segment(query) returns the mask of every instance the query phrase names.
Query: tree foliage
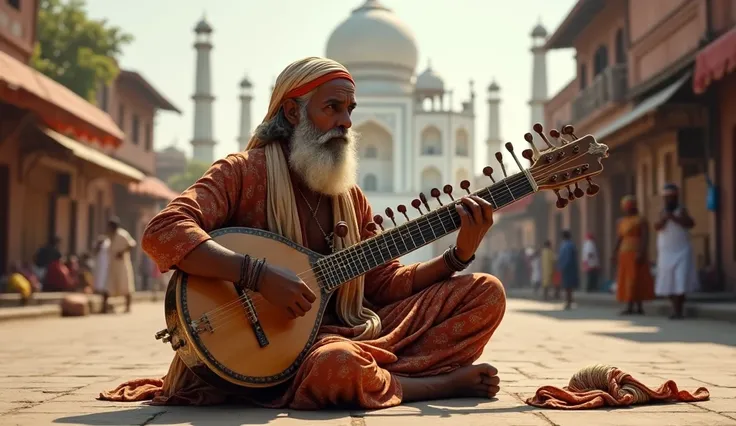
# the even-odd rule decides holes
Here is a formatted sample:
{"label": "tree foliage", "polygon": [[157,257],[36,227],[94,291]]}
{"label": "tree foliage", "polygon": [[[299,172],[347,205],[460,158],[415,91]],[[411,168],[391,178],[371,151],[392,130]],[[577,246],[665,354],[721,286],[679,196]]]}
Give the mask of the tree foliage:
{"label": "tree foliage", "polygon": [[185,172],[171,176],[168,181],[169,187],[175,191],[182,192],[188,188],[204,175],[207,170],[209,169],[210,165],[206,163],[192,160],[187,165]]}
{"label": "tree foliage", "polygon": [[31,61],[33,67],[92,103],[96,103],[97,90],[101,83],[110,84],[117,76],[119,72],[116,59],[121,53],[122,47],[133,40],[132,36],[124,32],[118,27],[110,25],[106,20],[92,20],[87,16],[85,0],[41,0],[37,25],[37,41]]}

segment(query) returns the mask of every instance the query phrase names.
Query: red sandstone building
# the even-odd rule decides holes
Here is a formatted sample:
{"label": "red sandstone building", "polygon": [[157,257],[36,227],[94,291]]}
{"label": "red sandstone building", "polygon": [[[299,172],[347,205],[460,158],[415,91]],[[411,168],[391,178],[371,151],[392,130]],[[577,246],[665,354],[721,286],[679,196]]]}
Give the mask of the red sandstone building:
{"label": "red sandstone building", "polygon": [[[575,48],[577,74],[570,83],[547,102],[544,113],[547,127],[572,123],[578,135],[591,134],[610,147],[610,157],[604,162],[605,172],[596,180],[602,189],[598,196],[575,201],[564,210],[554,209],[555,194],[548,193],[546,206],[507,219],[506,230],[535,228],[521,244],[539,246],[546,237],[556,244],[563,229],[570,229],[578,245],[587,231],[596,235],[607,278],[614,274],[610,263],[616,238],[615,227],[619,214],[619,200],[626,194],[636,194],[643,213],[654,223],[661,208],[660,191],[665,182],[673,182],[681,186],[683,202],[698,223],[691,233],[700,270],[723,271],[723,279],[706,279],[704,285],[707,290],[736,289],[736,244],[732,236],[736,227],[736,173],[732,170],[736,157],[736,78],[732,72],[736,64],[736,0],[654,0],[640,1],[608,0],[579,0],[547,42],[547,49]],[[707,208],[708,181],[720,186],[720,209],[714,212]],[[654,260],[656,239],[650,238],[650,254]]]}
{"label": "red sandstone building", "polygon": [[107,101],[102,109],[98,108],[30,67],[28,63],[34,45],[38,0],[0,1],[0,277],[6,271],[9,263],[32,259],[33,254],[53,236],[59,236],[62,241],[61,252],[67,254],[75,254],[87,251],[98,234],[103,231],[107,217],[118,214],[132,234],[139,235],[141,226],[162,202],[170,199],[175,194],[154,178],[153,125],[156,109],[177,110],[137,73],[123,71],[111,89],[104,91]]}

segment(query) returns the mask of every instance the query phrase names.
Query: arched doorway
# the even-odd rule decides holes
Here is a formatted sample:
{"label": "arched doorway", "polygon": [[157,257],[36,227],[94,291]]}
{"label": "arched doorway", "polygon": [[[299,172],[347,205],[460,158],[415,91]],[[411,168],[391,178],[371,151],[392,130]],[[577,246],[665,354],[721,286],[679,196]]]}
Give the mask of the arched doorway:
{"label": "arched doorway", "polygon": [[393,137],[383,126],[373,121],[368,121],[355,128],[360,135],[358,150],[359,154],[359,181],[363,186],[370,185],[371,191],[388,192],[393,191]]}

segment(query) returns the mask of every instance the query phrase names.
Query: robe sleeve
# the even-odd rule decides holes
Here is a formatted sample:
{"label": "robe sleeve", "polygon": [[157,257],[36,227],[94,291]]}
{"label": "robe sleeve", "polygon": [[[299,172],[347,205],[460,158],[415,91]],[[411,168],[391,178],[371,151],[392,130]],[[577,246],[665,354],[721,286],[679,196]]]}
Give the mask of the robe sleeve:
{"label": "robe sleeve", "polygon": [[124,230],[123,229],[122,236],[123,236],[128,247],[131,248],[135,247],[137,244],[128,231]]}
{"label": "robe sleeve", "polygon": [[[404,299],[412,295],[412,289],[416,270],[419,264],[403,265],[396,259],[366,273],[365,279],[365,296],[369,302],[378,306],[384,306]],[[356,187],[354,197],[361,229],[361,239],[367,239],[373,235],[366,229],[367,224],[373,221],[373,215],[371,207],[361,190]]]}
{"label": "robe sleeve", "polygon": [[230,155],[213,163],[201,178],[171,202],[151,220],[144,231],[141,241],[142,248],[154,261],[161,272],[166,272],[177,264],[199,245],[211,238],[208,233],[224,225],[237,211],[243,187],[247,158],[244,153]]}

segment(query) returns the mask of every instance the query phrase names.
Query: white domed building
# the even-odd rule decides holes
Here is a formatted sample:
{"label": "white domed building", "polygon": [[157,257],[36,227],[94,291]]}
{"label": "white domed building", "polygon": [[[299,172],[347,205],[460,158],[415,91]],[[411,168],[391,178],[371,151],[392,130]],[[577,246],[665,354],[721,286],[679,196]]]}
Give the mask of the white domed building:
{"label": "white domed building", "polygon": [[[347,67],[356,81],[358,107],[353,114],[353,128],[360,133],[359,152],[360,157],[359,184],[368,197],[375,212],[382,214],[387,206],[395,211],[398,204],[406,205],[412,218],[420,214],[411,207],[411,201],[424,192],[433,208],[439,205],[431,198],[429,190],[451,184],[455,188],[453,193],[456,197],[464,193],[460,188],[461,180],[473,180],[474,130],[474,95],[471,81],[469,97],[459,110],[452,107],[452,91],[448,90],[440,74],[429,63],[426,69],[417,75],[419,50],[413,33],[391,10],[378,0],[367,0],[333,31],[328,41],[325,56],[341,63]],[[437,244],[437,251],[429,245],[411,257],[423,260],[447,247],[448,241]],[[442,199],[450,201],[445,194]]]}

